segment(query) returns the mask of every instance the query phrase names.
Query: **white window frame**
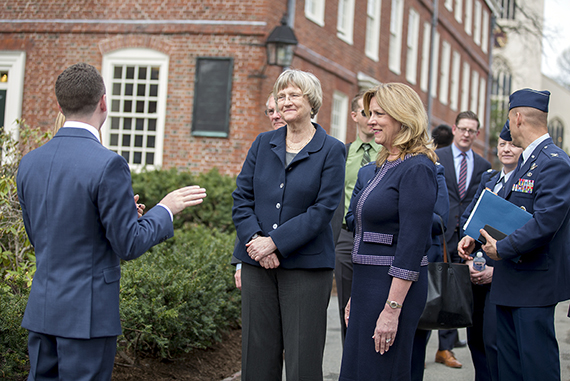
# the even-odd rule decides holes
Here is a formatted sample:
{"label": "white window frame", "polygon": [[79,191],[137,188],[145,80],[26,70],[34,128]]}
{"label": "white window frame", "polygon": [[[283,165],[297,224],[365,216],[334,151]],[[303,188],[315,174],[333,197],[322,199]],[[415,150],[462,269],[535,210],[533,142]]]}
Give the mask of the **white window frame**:
{"label": "white window frame", "polygon": [[464,23],[466,33],[471,36],[472,32],[473,14],[473,0],[465,0],[465,25]]}
{"label": "white window frame", "polygon": [[415,85],[417,80],[418,44],[419,46],[419,31],[420,17],[418,12],[414,9],[410,8],[409,14],[408,25],[407,45],[406,68],[406,78],[408,82]]}
{"label": "white window frame", "polygon": [[[156,101],[156,126],[155,131],[137,130],[133,122],[130,147],[124,151],[129,151],[132,157],[133,152],[141,152],[144,164],[146,160],[146,153],[154,153],[153,165],[135,164],[129,159],[129,165],[133,171],[138,171],[144,168],[151,170],[162,167],[166,108],[169,61],[169,56],[154,50],[142,48],[127,48],[112,52],[103,56],[102,74],[107,88],[107,102],[109,111],[107,119],[102,130],[103,144],[111,150],[115,148],[110,146],[112,132],[119,131],[119,141],[118,150],[122,147],[123,130],[111,130],[111,121],[113,117],[118,117],[124,121],[124,116],[128,116],[133,119],[145,119],[147,124],[149,118],[149,113],[136,113],[134,100]],[[133,108],[134,112],[128,113],[112,111],[112,100],[122,101],[131,98],[124,95],[113,96],[114,65],[141,66],[148,66],[159,67],[160,72],[159,79],[152,84],[158,84],[158,92],[156,97],[151,97],[147,95],[140,97],[136,95],[139,80],[135,77],[133,81]],[[142,133],[143,139],[143,147],[134,148],[135,140]],[[146,147],[148,136],[154,136],[154,148]],[[124,84],[126,81],[119,81]]]}
{"label": "white window frame", "polygon": [[381,0],[368,0],[367,5],[367,20],[366,29],[365,52],[366,56],[377,62],[379,61],[379,46],[381,15]]}
{"label": "white window frame", "polygon": [[450,109],[457,112],[459,101],[459,87],[460,65],[461,58],[460,53],[454,50],[452,59],[451,80],[450,89],[451,87],[450,96]]}
{"label": "white window frame", "polygon": [[8,72],[8,82],[1,84],[2,89],[6,89],[5,113],[3,121],[0,121],[6,133],[11,135],[14,140],[19,139],[19,130],[16,121],[21,119],[22,115],[22,109],[25,69],[26,53],[23,51],[0,51],[0,71],[4,71]]}
{"label": "white window frame", "polygon": [[331,122],[330,135],[334,137],[343,142],[346,140],[347,124],[348,117],[349,99],[347,95],[339,91],[334,90],[333,95],[333,100],[331,110]]}
{"label": "white window frame", "polygon": [[475,1],[474,22],[473,33],[473,37],[475,44],[479,46],[481,43],[481,35],[482,13],[482,6],[481,1],[477,0]]}
{"label": "white window frame", "polygon": [[421,62],[421,68],[420,89],[424,92],[428,91],[429,74],[430,54],[431,22],[424,22],[423,29],[422,53]]}
{"label": "white window frame", "polygon": [[396,74],[401,74],[401,57],[402,39],[403,17],[403,12],[404,0],[392,0],[391,6],[392,5],[390,21],[390,32],[389,55],[389,69]]}
{"label": "white window frame", "polygon": [[480,76],[479,93],[479,100],[478,111],[477,113],[479,117],[479,120],[482,121],[486,120],[485,116],[486,94],[486,80],[484,76]]}
{"label": "white window frame", "polygon": [[470,110],[474,112],[477,112],[478,108],[479,90],[479,73],[477,70],[473,70],[471,74],[472,74],[471,85],[471,99]]}
{"label": "white window frame", "polygon": [[462,81],[461,92],[461,111],[467,111],[469,106],[469,99],[470,91],[469,93],[470,79],[470,66],[468,62],[464,62],[463,65]]}
{"label": "white window frame", "polygon": [[438,81],[437,80],[439,76],[438,64],[439,56],[439,50],[440,34],[436,30],[433,41],[434,45],[432,61],[431,82],[432,82],[431,89],[431,94],[432,98],[437,98],[437,85]]}
{"label": "white window frame", "polygon": [[454,15],[457,22],[461,23],[462,21],[463,4],[463,0],[455,0],[455,10]]}
{"label": "white window frame", "polygon": [[447,8],[451,13],[453,10],[453,1],[455,0],[445,0],[444,4],[445,8]]}
{"label": "white window frame", "polygon": [[444,105],[448,105],[449,89],[450,71],[451,49],[449,42],[442,40],[442,54],[440,68],[440,93],[439,98],[440,102]]}
{"label": "white window frame", "polygon": [[337,37],[342,40],[351,45],[353,44],[354,17],[355,7],[355,0],[339,0],[338,7],[337,33]]}
{"label": "white window frame", "polygon": [[305,17],[311,21],[322,27],[325,25],[325,0],[305,0]]}
{"label": "white window frame", "polygon": [[481,48],[484,53],[488,53],[489,37],[489,26],[490,18],[489,14],[490,13],[485,10],[483,11],[482,34]]}

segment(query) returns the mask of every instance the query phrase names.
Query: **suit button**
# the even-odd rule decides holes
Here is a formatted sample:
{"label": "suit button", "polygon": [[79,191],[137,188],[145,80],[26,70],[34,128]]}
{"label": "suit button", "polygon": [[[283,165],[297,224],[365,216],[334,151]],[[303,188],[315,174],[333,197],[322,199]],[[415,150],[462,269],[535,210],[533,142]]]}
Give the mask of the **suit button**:
{"label": "suit button", "polygon": [[273,229],[275,229],[279,226],[277,224],[273,224],[272,228],[273,226]]}
{"label": "suit button", "polygon": [[277,203],[276,206],[277,209],[280,209],[281,205],[280,203]]}

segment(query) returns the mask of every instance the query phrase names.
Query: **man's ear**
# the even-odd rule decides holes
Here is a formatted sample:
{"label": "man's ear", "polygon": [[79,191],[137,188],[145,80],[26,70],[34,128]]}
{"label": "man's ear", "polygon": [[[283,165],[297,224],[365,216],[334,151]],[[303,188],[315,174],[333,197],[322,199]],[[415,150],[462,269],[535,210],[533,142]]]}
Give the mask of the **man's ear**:
{"label": "man's ear", "polygon": [[100,110],[103,112],[106,112],[107,110],[106,94],[104,94],[101,99],[99,103]]}
{"label": "man's ear", "polygon": [[63,115],[63,112],[61,106],[60,107],[59,103],[57,103],[58,109]]}

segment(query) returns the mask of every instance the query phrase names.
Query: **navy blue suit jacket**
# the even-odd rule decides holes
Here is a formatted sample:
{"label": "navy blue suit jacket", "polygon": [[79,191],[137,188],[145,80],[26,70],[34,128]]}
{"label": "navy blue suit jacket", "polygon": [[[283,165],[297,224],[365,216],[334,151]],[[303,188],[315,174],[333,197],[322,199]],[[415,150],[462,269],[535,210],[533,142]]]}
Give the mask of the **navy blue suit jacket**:
{"label": "navy blue suit jacket", "polygon": [[440,163],[446,168],[445,175],[449,198],[450,207],[446,235],[446,240],[449,241],[461,216],[473,198],[480,183],[482,173],[491,168],[491,164],[479,155],[473,152],[474,162],[473,171],[470,182],[467,186],[467,190],[463,199],[460,198],[455,169],[452,149],[451,145],[435,151],[438,156]]}
{"label": "navy blue suit jacket", "polygon": [[344,187],[344,175],[346,150],[344,144],[329,135],[318,124],[313,124],[316,129],[314,137],[295,157],[287,167],[285,164],[287,128],[261,133],[252,144],[236,182],[238,188],[233,192],[234,204],[232,212],[240,244],[235,247],[234,254],[238,259],[246,263],[259,266],[259,264],[248,256],[245,245],[255,233],[260,233],[264,236],[270,236],[277,247],[281,268],[335,268],[335,253],[331,220],[340,202]]}
{"label": "navy blue suit jacket", "polygon": [[570,257],[568,253],[570,246],[570,160],[567,154],[553,143],[549,137],[538,146],[520,169],[514,173],[505,188],[504,198],[525,209],[534,216],[525,225],[497,243],[497,250],[502,260],[496,261],[491,291],[491,301],[495,304],[514,307],[534,307],[549,306],[570,298]]}
{"label": "navy blue suit jacket", "polygon": [[[443,226],[445,230],[449,212],[449,201],[445,178],[445,170],[443,166],[436,162],[437,197],[432,218],[432,245],[426,254],[430,262],[439,262],[443,261],[442,250],[442,244],[440,240],[440,235],[445,232],[441,232],[440,216],[443,221]],[[355,200],[357,195],[361,192],[374,177],[378,169],[374,161],[359,169],[357,181],[354,188],[351,200],[351,204],[346,216],[347,229],[354,231],[354,215],[352,209],[352,200]]]}
{"label": "navy blue suit jacket", "polygon": [[51,141],[22,157],[17,177],[18,193],[27,234],[35,250],[37,267],[22,325],[27,330],[61,337],[83,339],[121,335],[119,308],[120,259],[129,260],[138,257],[151,247],[173,235],[173,227],[168,211],[160,206],[150,209],[143,218],[138,219],[134,201],[129,167],[124,158],[102,146],[92,133],[81,128],[61,128]]}

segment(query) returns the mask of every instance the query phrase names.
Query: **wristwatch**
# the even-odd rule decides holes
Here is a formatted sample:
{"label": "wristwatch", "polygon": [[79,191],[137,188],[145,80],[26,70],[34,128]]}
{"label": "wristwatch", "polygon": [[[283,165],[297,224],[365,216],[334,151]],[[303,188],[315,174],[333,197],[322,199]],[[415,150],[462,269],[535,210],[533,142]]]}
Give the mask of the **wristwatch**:
{"label": "wristwatch", "polygon": [[397,301],[392,301],[388,300],[387,302],[386,300],[386,304],[392,308],[393,309],[402,308],[402,305],[396,302]]}

